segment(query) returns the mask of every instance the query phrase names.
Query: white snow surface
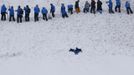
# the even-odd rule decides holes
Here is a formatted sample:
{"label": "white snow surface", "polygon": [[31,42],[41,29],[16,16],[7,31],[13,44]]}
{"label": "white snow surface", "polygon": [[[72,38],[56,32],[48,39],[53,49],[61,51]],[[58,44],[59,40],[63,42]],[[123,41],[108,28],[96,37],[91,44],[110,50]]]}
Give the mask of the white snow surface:
{"label": "white snow surface", "polygon": [[[18,24],[15,22],[10,22],[6,21],[4,22],[0,21],[0,75],[134,75],[134,15],[127,15],[123,7],[122,8],[122,12],[120,15],[119,13],[113,14],[108,14],[106,4],[103,5],[104,9],[103,15],[98,13],[94,15],[89,13],[87,14],[81,13],[77,14],[69,15],[69,18],[63,19],[60,15],[59,10],[60,12],[60,3],[66,3],[64,4],[74,3],[74,0],[58,0],[47,0],[43,2],[46,4],[42,4],[43,0],[32,1],[29,0],[21,2],[23,0],[2,0],[0,4],[5,3],[8,5],[12,5],[16,6],[20,3],[22,6],[28,3],[33,7],[35,4],[39,4],[41,6],[45,5],[49,10],[49,3],[57,4],[56,18],[48,21],[49,22],[43,21],[40,17],[40,21],[35,23],[31,13],[31,22],[25,22]],[[70,53],[69,50],[70,48],[74,48],[76,47],[81,48],[83,52],[78,55],[74,55],[74,53]],[[83,7],[85,0],[81,1],[81,8]],[[102,1],[105,2],[105,0]]]}

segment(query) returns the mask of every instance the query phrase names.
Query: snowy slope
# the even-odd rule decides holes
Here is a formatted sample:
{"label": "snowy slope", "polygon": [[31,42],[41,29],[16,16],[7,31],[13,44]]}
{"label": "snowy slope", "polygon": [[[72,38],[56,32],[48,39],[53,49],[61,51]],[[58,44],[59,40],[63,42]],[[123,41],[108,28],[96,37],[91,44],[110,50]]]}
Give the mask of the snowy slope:
{"label": "snowy slope", "polygon": [[[70,14],[69,18],[63,19],[61,18],[59,12],[58,14],[59,9],[57,9],[56,18],[52,19],[47,22],[42,20],[36,23],[32,21],[28,23],[16,24],[18,23],[14,22],[9,23],[8,21],[4,22],[0,22],[0,75],[134,75],[134,70],[133,72],[134,66],[134,24],[134,15],[126,15],[125,11],[121,13],[123,14],[115,13],[117,14],[108,14],[107,11],[106,7],[104,4],[105,9],[103,14],[96,14],[96,15],[88,13],[89,14],[83,14],[83,13],[71,15]],[[82,48],[83,52],[78,55],[77,56],[72,53],[67,52],[71,48],[75,48],[76,46],[80,48]],[[66,0],[68,1],[63,0],[67,3],[74,2],[73,0]],[[58,1],[53,0],[54,4]],[[84,1],[81,1],[81,3],[84,3]],[[14,2],[10,2],[11,5]],[[16,5],[17,6],[18,5],[14,3],[14,5]],[[59,8],[60,6],[61,5],[57,6]],[[30,5],[34,5],[34,3]],[[82,8],[82,4],[81,5]]]}

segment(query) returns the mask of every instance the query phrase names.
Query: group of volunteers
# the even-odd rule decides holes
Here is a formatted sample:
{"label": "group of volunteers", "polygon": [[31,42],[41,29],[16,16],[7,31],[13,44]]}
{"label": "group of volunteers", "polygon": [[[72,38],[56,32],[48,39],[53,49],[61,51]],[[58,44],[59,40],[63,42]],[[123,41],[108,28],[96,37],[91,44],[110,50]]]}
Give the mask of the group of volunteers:
{"label": "group of volunteers", "polygon": [[[81,0],[77,0],[74,5],[72,4],[68,4],[67,6],[67,10],[66,7],[63,2],[61,5],[61,16],[64,18],[69,17],[68,14],[73,14],[75,10],[76,13],[80,13],[82,11],[83,13],[87,13],[89,12],[95,14],[96,14],[96,12],[100,13],[101,15],[103,12],[102,4],[103,4],[101,0],[96,0],[98,1],[92,0],[91,1],[91,3],[88,2],[90,1],[86,1],[82,10],[81,9],[79,5],[80,1]],[[10,23],[12,21],[16,21],[17,19],[17,23],[22,23],[23,15],[24,17],[26,22],[29,22],[30,21],[30,17],[31,9],[29,6],[30,5],[27,5],[23,8],[19,5],[17,9],[15,10],[13,6],[10,6],[7,10],[7,8],[4,3],[1,7],[1,21],[6,21],[7,15],[8,13],[9,15],[9,19]],[[55,17],[55,13],[56,9],[55,5],[51,3],[50,5],[51,9],[50,7],[50,13],[47,11],[49,10],[45,7],[43,7],[40,9],[38,5],[35,6],[33,10],[34,12],[34,20],[35,22],[39,21],[39,16],[40,12],[42,15],[42,19],[48,21],[48,19],[51,19]],[[121,13],[121,0],[114,0],[116,1],[115,10],[113,10],[113,1],[111,0],[109,0],[106,2],[108,6],[108,12],[112,14],[115,12],[117,12]],[[131,8],[130,1],[126,1],[124,6],[125,6],[127,14],[133,14],[133,12]],[[15,20],[15,11],[17,13],[17,17]],[[48,12],[50,14],[48,16]],[[51,17],[50,15],[51,13]]]}

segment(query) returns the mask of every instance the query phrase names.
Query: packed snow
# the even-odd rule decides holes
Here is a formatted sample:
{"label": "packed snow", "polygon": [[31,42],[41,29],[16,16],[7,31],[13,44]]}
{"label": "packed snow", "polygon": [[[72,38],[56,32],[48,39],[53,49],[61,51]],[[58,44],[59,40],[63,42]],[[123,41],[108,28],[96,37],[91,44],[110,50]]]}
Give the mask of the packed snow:
{"label": "packed snow", "polygon": [[[28,3],[32,8],[37,4],[41,6],[46,6],[49,10],[49,3],[53,3],[57,6],[56,17],[51,20],[47,22],[42,19],[40,13],[40,22],[33,22],[33,12],[31,15],[31,22],[24,22],[20,24],[13,22],[9,22],[8,20],[4,22],[0,21],[0,75],[134,75],[134,19],[134,15],[127,15],[124,7],[122,2],[122,13],[108,14],[107,6],[105,3],[106,0],[103,0],[103,7],[104,9],[103,14],[96,13],[95,15],[90,13],[85,14],[81,12],[81,13],[77,14],[75,13],[67,18],[63,19],[60,14],[60,3],[65,3],[66,5],[70,3],[74,4],[75,0],[34,0],[36,1],[30,0],[25,0],[27,1],[21,0],[1,0],[0,5],[4,3],[8,6],[13,5],[17,7],[19,4],[23,6]],[[75,47],[81,48],[83,52],[75,56],[74,53],[70,53],[69,50],[71,48],[77,48]],[[82,9],[86,0],[81,0],[80,5]]]}

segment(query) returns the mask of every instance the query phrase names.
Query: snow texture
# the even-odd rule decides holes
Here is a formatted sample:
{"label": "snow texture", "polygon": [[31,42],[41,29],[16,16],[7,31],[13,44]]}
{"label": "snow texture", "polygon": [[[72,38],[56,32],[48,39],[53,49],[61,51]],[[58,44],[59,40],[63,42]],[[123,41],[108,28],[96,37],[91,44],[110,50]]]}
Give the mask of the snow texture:
{"label": "snow texture", "polygon": [[[40,22],[33,22],[33,12],[31,15],[32,22],[25,22],[18,24],[15,22],[10,22],[6,21],[4,22],[0,21],[0,75],[134,75],[134,19],[134,15],[127,15],[123,5],[125,1],[122,1],[122,13],[108,14],[107,5],[105,4],[106,0],[103,0],[103,5],[104,11],[102,15],[98,13],[94,15],[89,13],[87,14],[81,13],[77,14],[69,15],[69,18],[63,19],[60,14],[60,3],[65,3],[66,5],[70,3],[74,4],[75,0],[34,0],[36,1],[30,0],[1,0],[0,5],[4,2],[7,6],[12,5],[17,7],[19,4],[23,6],[29,4],[33,8],[38,3],[40,7],[45,6],[49,9],[49,3],[54,3],[57,7],[56,18],[52,19],[47,22],[40,18]],[[77,47],[82,48],[83,52],[76,56],[74,53],[70,53],[69,50],[70,48],[74,48]],[[80,3],[81,8],[84,6],[85,0],[81,0],[81,5]]]}

